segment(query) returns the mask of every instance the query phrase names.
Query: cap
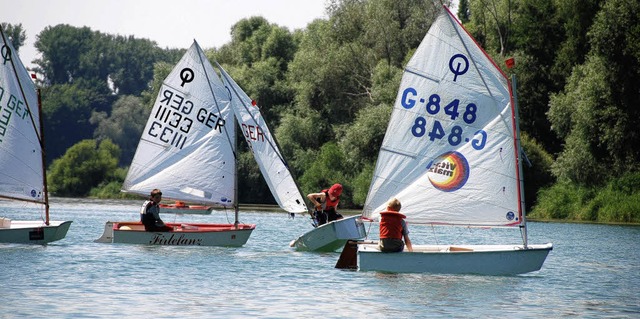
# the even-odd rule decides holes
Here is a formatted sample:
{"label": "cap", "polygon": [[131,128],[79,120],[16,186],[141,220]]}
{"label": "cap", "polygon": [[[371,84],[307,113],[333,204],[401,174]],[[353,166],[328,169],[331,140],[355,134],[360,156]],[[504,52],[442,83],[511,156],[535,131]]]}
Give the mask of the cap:
{"label": "cap", "polygon": [[329,194],[333,196],[334,197],[338,197],[341,195],[343,188],[341,184],[337,184],[332,185],[330,189],[329,190]]}

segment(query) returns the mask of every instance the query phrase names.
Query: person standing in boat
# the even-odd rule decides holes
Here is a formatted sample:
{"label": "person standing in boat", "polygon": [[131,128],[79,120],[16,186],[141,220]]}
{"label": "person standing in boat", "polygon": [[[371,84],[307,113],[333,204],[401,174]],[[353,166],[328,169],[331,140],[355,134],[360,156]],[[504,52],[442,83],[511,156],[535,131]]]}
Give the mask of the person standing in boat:
{"label": "person standing in boat", "polygon": [[142,206],[140,213],[142,223],[145,227],[145,231],[164,232],[171,231],[174,229],[166,225],[161,219],[159,215],[160,208],[159,203],[162,198],[162,192],[158,189],[153,189],[150,194],[149,200],[145,201]]}
{"label": "person standing in boat", "polygon": [[314,217],[318,226],[325,224],[325,223],[344,218],[341,214],[337,212],[337,208],[343,188],[341,184],[336,183],[328,189],[325,189],[318,193],[312,193],[307,195],[307,197],[315,207],[314,212]]}
{"label": "person standing in boat", "polygon": [[393,198],[387,202],[387,210],[380,213],[380,238],[378,246],[381,252],[399,252],[404,251],[405,243],[408,251],[413,251],[411,242],[409,236],[409,232],[405,220],[406,216],[400,213],[401,205],[400,201],[396,198]]}

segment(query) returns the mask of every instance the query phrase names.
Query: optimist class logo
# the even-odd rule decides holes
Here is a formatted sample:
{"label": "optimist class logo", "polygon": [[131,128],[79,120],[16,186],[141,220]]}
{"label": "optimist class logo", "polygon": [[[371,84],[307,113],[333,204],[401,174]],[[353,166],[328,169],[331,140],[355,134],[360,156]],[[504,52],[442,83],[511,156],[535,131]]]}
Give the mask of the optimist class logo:
{"label": "optimist class logo", "polygon": [[469,166],[465,157],[460,152],[446,152],[438,157],[427,166],[429,169],[427,175],[432,185],[441,191],[448,192],[456,191],[466,184],[469,176]]}

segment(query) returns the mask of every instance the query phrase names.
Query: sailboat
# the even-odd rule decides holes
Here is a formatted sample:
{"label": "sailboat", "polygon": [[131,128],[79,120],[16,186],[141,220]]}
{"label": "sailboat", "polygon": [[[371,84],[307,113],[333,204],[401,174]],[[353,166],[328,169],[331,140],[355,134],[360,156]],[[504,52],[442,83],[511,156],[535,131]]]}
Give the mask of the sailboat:
{"label": "sailboat", "polygon": [[225,87],[196,41],[192,45],[164,81],[151,112],[123,186],[123,191],[147,197],[152,189],[161,189],[163,196],[168,199],[234,208],[236,221],[232,224],[200,224],[166,223],[174,230],[167,232],[147,232],[139,221],[123,222],[107,222],[103,235],[95,242],[164,245],[238,246],[244,245],[255,228],[255,224],[242,224],[238,222],[237,186],[234,118],[229,91]]}
{"label": "sailboat", "polygon": [[386,202],[392,198],[400,199],[407,224],[446,225],[469,227],[507,227],[520,229],[522,243],[417,245],[418,238],[411,236],[413,252],[383,253],[378,248],[377,242],[356,242],[354,250],[345,248],[337,266],[348,267],[341,259],[349,260],[349,253],[357,253],[356,268],[362,271],[504,275],[520,274],[539,270],[553,247],[552,243],[532,245],[528,243],[524,205],[521,154],[516,100],[508,78],[483,50],[447,8],[443,8],[405,69],[392,114],[379,155],[363,211],[363,217],[379,221],[379,213],[386,209]]}
{"label": "sailboat", "polygon": [[0,25],[0,32],[2,39],[1,48],[0,81],[0,198],[24,202],[34,203],[42,205],[45,215],[43,220],[27,221],[12,220],[8,218],[0,217],[0,243],[44,244],[63,239],[67,233],[72,221],[54,221],[50,220],[44,152],[44,132],[41,113],[40,95],[16,52]]}
{"label": "sailboat", "polygon": [[304,213],[308,211],[307,207],[285,160],[282,156],[274,136],[272,135],[256,102],[249,97],[219,63],[215,63],[221,75],[224,85],[230,92],[232,108],[241,131],[274,197],[280,207],[291,214]]}
{"label": "sailboat", "polygon": [[[242,90],[220,65],[216,63],[226,86],[230,90],[232,97],[232,105],[243,135],[250,148],[273,195],[280,207],[291,214],[309,212],[298,187],[278,147],[275,139],[269,130],[257,104]],[[355,216],[346,219],[328,223],[312,230],[297,241],[292,242],[292,246],[300,250],[323,251],[333,251],[343,246],[348,239],[361,239],[365,234],[363,222]]]}
{"label": "sailboat", "polygon": [[[233,108],[245,139],[249,146],[274,197],[281,208],[292,214],[309,212],[298,187],[278,147],[275,139],[269,130],[257,104],[242,90],[221,66],[216,63],[220,71],[224,83],[231,92]],[[333,251],[344,246],[347,240],[364,238],[365,233],[364,226],[361,220],[356,216],[345,219],[328,223],[312,230],[289,245],[299,250],[320,251]]]}
{"label": "sailboat", "polygon": [[334,220],[318,226],[312,229],[290,242],[290,246],[299,251],[330,252],[334,252],[345,246],[349,240],[360,240],[366,237],[366,231],[361,215],[354,215],[342,219]]}
{"label": "sailboat", "polygon": [[[320,226],[314,215],[312,218],[312,224],[314,228],[295,239],[290,242],[289,246],[294,248],[299,251],[333,252],[343,247],[350,240],[358,240],[363,239],[366,235],[363,221],[361,216],[352,216],[331,221],[326,222]],[[332,190],[322,190],[326,194]]]}

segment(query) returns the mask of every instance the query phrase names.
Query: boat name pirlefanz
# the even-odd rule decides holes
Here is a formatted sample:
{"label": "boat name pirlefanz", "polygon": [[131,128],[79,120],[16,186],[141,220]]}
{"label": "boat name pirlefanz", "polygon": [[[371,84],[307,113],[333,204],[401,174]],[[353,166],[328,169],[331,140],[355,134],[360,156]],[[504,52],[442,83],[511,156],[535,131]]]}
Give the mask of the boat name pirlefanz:
{"label": "boat name pirlefanz", "polygon": [[154,238],[148,243],[156,245],[201,245],[202,239],[191,239],[185,238],[184,233],[176,237],[175,234],[171,234],[171,236],[167,237],[162,234],[155,234]]}
{"label": "boat name pirlefanz", "polygon": [[7,128],[9,127],[9,123],[13,114],[15,114],[21,119],[25,119],[29,113],[23,101],[19,99],[13,94],[7,94],[7,99],[5,99],[5,91],[4,87],[0,86],[0,142],[2,142],[4,136],[5,136]]}
{"label": "boat name pirlefanz", "polygon": [[164,87],[162,94],[157,98],[154,116],[155,119],[148,128],[147,135],[178,148],[182,149],[194,124],[200,123],[211,129],[217,130],[221,133],[226,121],[213,112],[209,112],[205,107],[196,107],[192,101],[187,99],[182,95],[168,88]]}

